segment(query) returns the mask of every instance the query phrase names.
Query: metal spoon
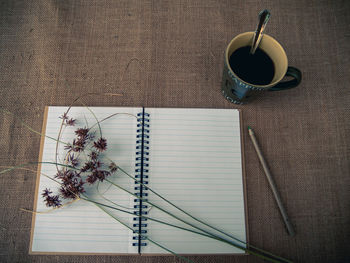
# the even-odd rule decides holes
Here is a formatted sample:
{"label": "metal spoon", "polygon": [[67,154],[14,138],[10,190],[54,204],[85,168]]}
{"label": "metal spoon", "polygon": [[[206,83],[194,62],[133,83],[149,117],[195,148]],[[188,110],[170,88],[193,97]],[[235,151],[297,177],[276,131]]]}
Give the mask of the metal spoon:
{"label": "metal spoon", "polygon": [[263,32],[269,19],[271,14],[270,13],[267,9],[265,9],[259,13],[259,22],[255,33],[253,39],[250,51],[250,54],[254,54],[256,50],[259,45],[262,38]]}

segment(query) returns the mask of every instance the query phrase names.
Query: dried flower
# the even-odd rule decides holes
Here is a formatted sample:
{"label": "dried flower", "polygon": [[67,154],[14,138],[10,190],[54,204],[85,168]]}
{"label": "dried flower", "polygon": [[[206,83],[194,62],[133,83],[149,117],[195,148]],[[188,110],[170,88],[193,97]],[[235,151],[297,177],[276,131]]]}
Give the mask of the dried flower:
{"label": "dried flower", "polygon": [[95,167],[96,169],[101,167],[103,164],[102,162],[98,161],[95,162]]}
{"label": "dried flower", "polygon": [[77,152],[82,152],[84,150],[86,143],[85,139],[77,139],[79,140],[74,139],[73,140],[72,144],[69,144],[65,145],[64,149],[68,151],[68,153],[72,151]]}
{"label": "dried flower", "polygon": [[98,170],[96,174],[96,176],[98,179],[98,180],[102,182],[106,177],[111,175],[112,174],[108,171],[102,170]]}
{"label": "dried flower", "polygon": [[58,118],[60,118],[60,119],[64,120],[65,124],[68,126],[74,126],[76,121],[75,119],[71,118],[69,120],[69,115],[68,117],[67,112],[66,112]]}
{"label": "dried flower", "polygon": [[91,184],[95,183],[98,180],[102,182],[106,177],[111,175],[112,174],[108,171],[104,170],[98,170],[96,169],[88,176],[86,181]]}
{"label": "dried flower", "polygon": [[90,133],[88,128],[80,128],[76,130],[75,133],[77,136],[77,142],[79,142],[84,145],[88,142],[92,140],[94,138],[94,134]]}
{"label": "dried flower", "polygon": [[79,162],[78,158],[75,157],[74,154],[69,154],[68,157],[68,161],[71,165],[71,166],[75,167],[78,166]]}
{"label": "dried flower", "polygon": [[87,177],[86,181],[90,184],[92,184],[96,182],[97,181],[97,177],[93,174],[91,174]]}
{"label": "dried flower", "polygon": [[75,140],[74,138],[73,143],[74,147],[75,146],[73,150],[73,151],[78,152],[79,152],[83,151],[85,147],[86,141],[85,139],[81,139]]}
{"label": "dried flower", "polygon": [[67,172],[68,171],[62,170],[58,170],[57,174],[56,172],[55,178],[61,179],[65,177]]}
{"label": "dried flower", "polygon": [[110,172],[113,173],[117,171],[118,170],[118,166],[113,162],[111,162],[109,166]]}
{"label": "dried flower", "polygon": [[60,179],[62,181],[62,185],[60,191],[60,192],[64,198],[69,198],[74,199],[82,193],[86,191],[85,190],[83,186],[84,184],[83,180],[81,178],[80,173],[70,170],[65,170],[63,171],[59,171],[56,175],[56,177]]}
{"label": "dried flower", "polygon": [[76,130],[75,133],[78,137],[86,137],[88,135],[89,129],[87,128],[80,128]]}
{"label": "dried flower", "polygon": [[80,179],[74,178],[68,182],[65,182],[61,188],[60,187],[60,192],[64,198],[69,199],[74,199],[80,196],[80,194],[85,192],[84,186],[83,188],[84,182]]}
{"label": "dried flower", "polygon": [[66,111],[64,114],[59,117],[60,119],[64,120],[68,120],[69,117],[68,116]]}
{"label": "dried flower", "polygon": [[51,194],[53,193],[50,191],[50,189],[45,188],[47,189],[43,190],[42,196],[45,197],[47,197]]}
{"label": "dried flower", "polygon": [[65,121],[67,126],[74,126],[76,121],[76,120],[72,118],[68,120],[67,118]]}
{"label": "dried flower", "polygon": [[82,172],[93,171],[95,168],[95,162],[91,161],[87,161],[89,162],[86,162],[82,168],[79,170]]}
{"label": "dried flower", "polygon": [[98,153],[94,151],[92,151],[88,156],[92,159],[90,160],[96,161],[98,158],[99,153]]}
{"label": "dried flower", "polygon": [[73,145],[69,144],[68,144],[64,146],[64,149],[68,151],[69,152],[73,150],[74,149]]}
{"label": "dried flower", "polygon": [[62,205],[58,195],[50,195],[53,193],[50,191],[51,190],[46,188],[43,192],[42,195],[45,199],[44,201],[48,207],[55,207],[53,208],[60,207]]}
{"label": "dried flower", "polygon": [[101,152],[106,150],[107,148],[107,144],[106,139],[101,137],[97,142],[94,142],[94,146],[97,150]]}

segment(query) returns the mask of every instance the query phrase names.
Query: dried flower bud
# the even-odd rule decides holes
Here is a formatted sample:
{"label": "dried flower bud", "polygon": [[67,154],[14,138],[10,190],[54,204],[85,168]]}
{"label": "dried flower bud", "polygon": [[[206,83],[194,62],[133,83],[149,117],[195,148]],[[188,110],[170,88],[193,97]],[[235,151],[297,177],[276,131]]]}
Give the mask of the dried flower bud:
{"label": "dried flower bud", "polygon": [[74,154],[69,154],[68,157],[68,162],[72,165],[70,166],[74,167],[78,166],[79,162],[78,158],[75,157]]}
{"label": "dried flower bud", "polygon": [[[85,139],[81,139],[79,138],[78,140],[74,139],[71,147],[71,150],[75,152],[82,152],[84,150],[86,142]],[[65,146],[68,148],[70,147]]]}
{"label": "dried flower bud", "polygon": [[45,197],[49,196],[49,195],[53,193],[50,191],[50,189],[45,188],[47,189],[43,190],[42,196]]}
{"label": "dried flower bud", "polygon": [[107,144],[106,139],[101,137],[97,142],[94,142],[94,146],[97,150],[101,152],[106,150],[107,148]]}
{"label": "dried flower bud", "polygon": [[118,170],[118,166],[113,162],[111,162],[109,166],[110,172],[113,173],[117,171]]}
{"label": "dried flower bud", "polygon": [[69,144],[68,144],[64,146],[64,149],[68,151],[69,152],[70,152],[74,149],[73,145]]}
{"label": "dried flower bud", "polygon": [[99,181],[103,182],[104,179],[111,174],[109,171],[101,170],[96,170],[96,176]]}
{"label": "dried flower bud", "polygon": [[59,117],[60,119],[64,120],[68,120],[69,117],[68,116],[66,111],[64,114]]}
{"label": "dried flower bud", "polygon": [[42,195],[45,199],[44,202],[45,202],[47,207],[60,207],[62,205],[58,195],[50,195],[53,193],[48,189],[47,188],[43,191]]}
{"label": "dried flower bud", "polygon": [[95,165],[94,162],[90,161],[88,162],[86,162],[82,168],[79,170],[82,172],[93,171],[95,169]]}
{"label": "dried flower bud", "polygon": [[86,180],[89,184],[92,184],[96,182],[97,180],[97,179],[96,175],[93,173],[89,175]]}
{"label": "dried flower bud", "polygon": [[104,182],[103,181],[106,177],[111,175],[112,174],[108,171],[104,170],[98,170],[96,169],[88,176],[86,181],[90,184],[92,184],[96,182],[98,179],[100,182]]}
{"label": "dried flower bud", "polygon": [[62,180],[66,175],[67,171],[62,169],[63,170],[58,170],[58,171],[55,176],[55,178],[61,179]]}
{"label": "dried flower bud", "polygon": [[92,151],[88,156],[90,157],[92,161],[96,161],[98,158],[99,153],[98,153],[94,151]]}
{"label": "dried flower bud", "polygon": [[76,130],[75,133],[77,136],[82,137],[86,137],[88,135],[89,129],[87,128],[80,128]]}
{"label": "dried flower bud", "polygon": [[72,118],[70,119],[66,119],[65,121],[67,126],[74,126],[76,121],[76,120]]}

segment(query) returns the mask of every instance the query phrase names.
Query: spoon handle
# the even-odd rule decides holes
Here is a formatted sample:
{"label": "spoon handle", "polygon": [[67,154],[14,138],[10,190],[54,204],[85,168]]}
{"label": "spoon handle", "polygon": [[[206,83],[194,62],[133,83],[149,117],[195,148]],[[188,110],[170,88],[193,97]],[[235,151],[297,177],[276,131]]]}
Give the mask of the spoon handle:
{"label": "spoon handle", "polygon": [[259,13],[259,22],[256,31],[254,35],[253,40],[251,47],[250,54],[254,54],[262,38],[262,35],[267,23],[269,20],[271,13],[266,9]]}

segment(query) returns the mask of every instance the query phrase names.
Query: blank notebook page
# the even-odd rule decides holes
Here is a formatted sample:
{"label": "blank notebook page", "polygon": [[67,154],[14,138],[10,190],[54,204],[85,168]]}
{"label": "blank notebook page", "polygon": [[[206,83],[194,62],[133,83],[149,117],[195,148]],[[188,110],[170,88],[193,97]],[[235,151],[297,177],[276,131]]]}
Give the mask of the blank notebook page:
{"label": "blank notebook page", "polygon": [[[149,185],[154,190],[194,216],[244,241],[246,240],[246,234],[241,152],[240,125],[239,111],[230,109],[194,109],[146,108],[145,112],[150,114]],[[176,253],[191,254],[219,254],[245,253],[243,251],[214,240],[147,220],[148,237]],[[187,226],[155,208],[150,208],[149,216],[181,226]],[[205,227],[172,208],[166,203],[150,193],[148,199],[158,205],[164,207],[196,225]],[[165,253],[165,251],[152,243],[146,241],[148,245],[142,248],[142,253]]]}
{"label": "blank notebook page", "polygon": [[[32,230],[31,253],[94,253],[137,253],[137,247],[132,247],[133,237],[132,231],[116,221],[95,205],[86,201],[80,200],[70,205],[42,214],[36,214],[34,220],[34,230]],[[107,139],[107,151],[108,157],[132,175],[135,168],[135,156],[137,119],[129,115],[118,115],[101,123],[103,137]],[[86,107],[72,107],[68,116],[77,119],[76,127],[65,127],[61,141],[72,142],[75,129],[79,127],[91,127],[96,123],[96,119]],[[99,189],[100,193],[117,203],[126,207],[134,207],[133,197],[115,187],[107,187],[109,184],[101,183]],[[58,118],[67,110],[67,107],[49,107],[45,134],[56,139],[62,121]],[[44,205],[41,194],[46,187],[57,193],[59,185],[41,174],[38,188],[36,210],[40,212],[51,210]],[[135,115],[139,112],[142,112],[142,108],[118,108],[90,107],[97,119],[101,120],[114,113],[129,113]],[[42,159],[43,162],[55,162],[55,152],[56,142],[45,137]],[[109,178],[133,192],[134,182],[119,172],[116,176]],[[90,186],[85,185],[87,193],[94,200],[111,205],[96,192],[96,185]],[[57,173],[55,165],[49,164],[42,164],[41,172],[51,177]],[[132,216],[119,212],[108,210],[128,225],[133,225]],[[59,162],[63,163],[64,145],[60,144],[59,153]],[[96,124],[94,130],[97,139],[100,135]]]}

